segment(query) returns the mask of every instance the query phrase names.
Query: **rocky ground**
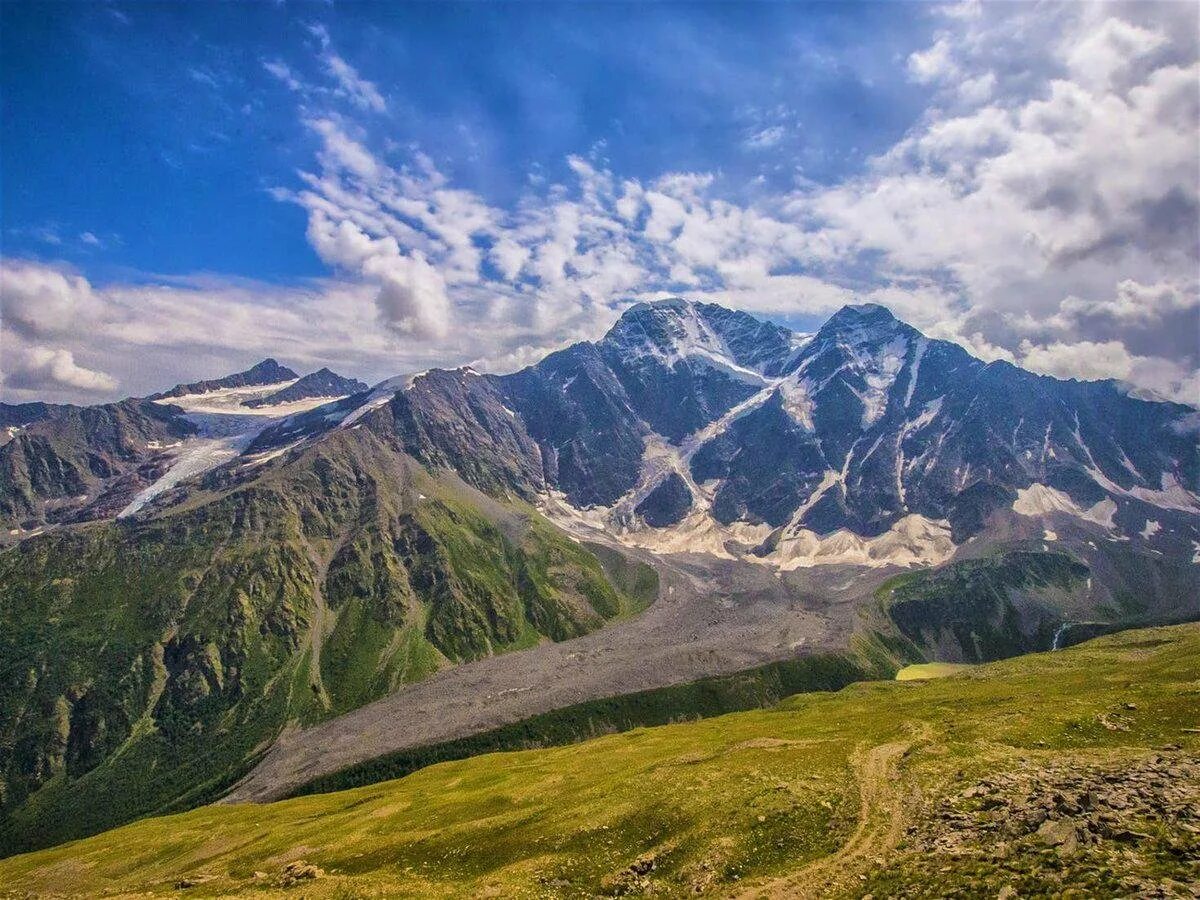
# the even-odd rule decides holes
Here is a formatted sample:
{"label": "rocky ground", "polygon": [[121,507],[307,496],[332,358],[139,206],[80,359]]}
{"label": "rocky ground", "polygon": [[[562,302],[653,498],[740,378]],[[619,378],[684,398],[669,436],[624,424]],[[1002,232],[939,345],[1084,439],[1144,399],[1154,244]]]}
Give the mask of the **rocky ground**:
{"label": "rocky ground", "polygon": [[[1170,745],[1153,755],[1086,762],[1026,758],[1019,767],[979,781],[939,801],[921,818],[908,826],[908,851],[899,868],[907,874],[886,893],[901,897],[954,896],[1032,897],[1037,896],[1176,898],[1200,898],[1200,759]],[[940,873],[952,876],[958,887],[930,882]],[[969,871],[973,876],[964,888],[963,873]]]}
{"label": "rocky ground", "polygon": [[623,547],[623,552],[655,565],[660,575],[660,598],[635,619],[614,624],[579,639],[558,643],[543,643],[526,651],[499,655],[449,669],[336,719],[299,731],[285,732],[260,764],[228,795],[228,801],[266,801],[281,798],[308,781],[385,753],[462,737],[575,703],[675,684],[706,676],[741,671],[776,660],[847,648],[856,608],[886,574],[886,570],[857,570],[832,565],[778,576],[774,569],[749,563],[698,556],[660,557]]}

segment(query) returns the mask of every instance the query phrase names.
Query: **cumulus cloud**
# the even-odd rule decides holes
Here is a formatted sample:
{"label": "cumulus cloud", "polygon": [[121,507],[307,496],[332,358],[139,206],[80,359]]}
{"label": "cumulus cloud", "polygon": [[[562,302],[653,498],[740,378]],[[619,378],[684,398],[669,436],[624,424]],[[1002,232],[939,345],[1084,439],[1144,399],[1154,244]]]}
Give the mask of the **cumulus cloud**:
{"label": "cumulus cloud", "polygon": [[[203,347],[204,375],[220,370],[211,359],[253,352],[336,364],[349,354],[365,377],[436,364],[515,368],[573,340],[597,337],[632,300],[679,294],[713,299],[763,314],[825,316],[847,302],[881,302],[934,337],[956,340],[981,358],[1007,360],[1061,377],[1110,377],[1192,403],[1198,402],[1200,194],[1196,165],[1200,112],[1196,10],[1188,5],[1048,5],[1035,8],[967,3],[943,7],[935,37],[905,60],[907,75],[934,96],[929,109],[894,146],[869,161],[858,175],[826,187],[803,180],[792,194],[751,198],[717,172],[666,172],[657,177],[625,178],[595,157],[571,156],[564,181],[534,180],[520,198],[502,208],[459,186],[419,150],[387,144],[353,115],[386,111],[382,95],[333,50],[328,31],[313,25],[318,63],[333,87],[312,87],[280,60],[263,65],[301,96],[300,115],[321,142],[313,162],[273,195],[306,211],[308,241],[337,280],[289,289],[222,285],[92,286],[74,274],[47,267],[22,273],[6,305],[6,329],[29,342],[58,343],[96,371],[125,371],[82,356],[88,346],[70,324],[87,320],[94,340],[153,354],[163,345]],[[747,114],[743,145],[768,157],[785,136],[781,112]]]}
{"label": "cumulus cloud", "polygon": [[50,267],[6,259],[0,265],[0,319],[6,328],[28,338],[43,338],[79,330],[97,315],[98,305],[86,280],[76,275]]}
{"label": "cumulus cloud", "polygon": [[5,369],[0,375],[6,388],[54,392],[58,390],[65,390],[71,394],[109,392],[117,387],[117,380],[105,373],[85,368],[76,364],[73,354],[70,350],[37,345],[25,346],[17,345],[9,347],[6,351]]}
{"label": "cumulus cloud", "polygon": [[954,60],[949,36],[942,33],[931,46],[923,50],[914,52],[908,57],[908,70],[914,79],[925,84],[948,79],[957,72],[957,66]]}
{"label": "cumulus cloud", "polygon": [[[495,208],[470,192],[453,190],[432,161],[420,156],[395,169],[327,125],[321,165],[297,200],[310,212],[310,240],[352,225],[363,252],[386,251],[380,259],[405,259],[408,290],[395,292],[401,321],[421,307],[488,321],[505,318],[511,338],[537,347],[606,321],[620,300],[677,293],[709,297],[763,313],[823,315],[852,300],[880,301],[933,335],[957,340],[986,359],[1024,360],[1056,373],[1091,374],[1088,352],[1120,346],[1128,361],[1104,366],[1105,377],[1121,377],[1178,396],[1200,363],[1196,341],[1200,191],[1196,169],[1200,67],[1191,13],[1156,7],[1051,6],[1044,10],[967,4],[944,7],[942,25],[929,46],[908,56],[909,76],[934,90],[937,102],[894,147],[869,162],[862,174],[828,188],[808,183],[791,195],[738,203],[724,194],[730,187],[712,172],[672,172],[650,180],[624,178],[581,156],[567,160],[576,183],[544,186],[508,209]],[[743,143],[767,151],[784,136],[777,111],[758,112]],[[411,287],[426,265],[443,276],[423,293]],[[522,356],[516,345],[492,358]]]}
{"label": "cumulus cloud", "polygon": [[[471,343],[408,341],[398,348],[394,331],[378,328],[377,285],[354,281],[316,281],[287,287],[226,278],[161,278],[149,283],[113,283],[98,285],[69,270],[28,261],[4,260],[5,279],[0,289],[4,313],[0,320],[0,362],[4,401],[50,400],[58,402],[94,402],[128,395],[141,396],[179,383],[241,370],[270,354],[305,372],[324,366],[371,380],[441,364],[463,364],[479,352]],[[30,285],[53,285],[74,295],[65,301],[55,293],[54,317],[40,316],[35,330],[9,316],[16,302],[25,304],[39,295]],[[59,313],[68,307],[80,311],[71,323]],[[19,280],[7,276],[16,269],[22,273]]]}
{"label": "cumulus cloud", "polygon": [[1023,367],[1039,373],[1058,377],[1090,380],[1113,379],[1129,384],[1159,398],[1178,400],[1193,405],[1200,405],[1200,373],[1161,356],[1141,356],[1130,353],[1121,341],[1104,342],[1082,341],[1070,343],[1060,341],[1045,345],[1035,345],[1025,340],[1019,348],[1017,360]]}

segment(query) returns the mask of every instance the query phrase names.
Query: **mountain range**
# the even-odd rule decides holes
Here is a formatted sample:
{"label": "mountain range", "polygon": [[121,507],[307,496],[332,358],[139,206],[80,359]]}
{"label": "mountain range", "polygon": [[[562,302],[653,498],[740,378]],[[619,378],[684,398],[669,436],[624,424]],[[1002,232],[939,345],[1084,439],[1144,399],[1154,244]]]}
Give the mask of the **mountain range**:
{"label": "mountain range", "polygon": [[447,742],[583,702],[804,659],[838,667],[829,687],[895,662],[985,660],[1063,645],[1100,630],[1200,617],[1200,414],[1192,407],[1133,396],[1121,383],[1065,381],[974,358],[957,344],[928,338],[878,305],[846,306],[810,335],[712,304],[673,300],[631,305],[602,340],[575,344],[509,376],[435,369],[369,386],[324,370],[302,377],[271,359],[235,375],[96,407],[0,404],[0,514],[8,547],[0,552],[0,758],[0,848],[43,846],[150,813],[182,809],[217,798],[264,799],[407,749]]}

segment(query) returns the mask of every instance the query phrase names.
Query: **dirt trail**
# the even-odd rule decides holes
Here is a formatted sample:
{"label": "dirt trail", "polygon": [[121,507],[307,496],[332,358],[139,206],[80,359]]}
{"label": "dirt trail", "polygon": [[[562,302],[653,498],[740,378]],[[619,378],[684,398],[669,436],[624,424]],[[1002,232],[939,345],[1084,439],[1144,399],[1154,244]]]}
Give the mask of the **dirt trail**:
{"label": "dirt trail", "polygon": [[902,837],[905,823],[905,789],[900,773],[900,761],[917,742],[928,738],[928,727],[922,722],[915,736],[869,748],[859,747],[851,761],[860,790],[860,808],[857,826],[845,844],[834,853],[813,862],[799,870],[749,889],[736,895],[741,898],[822,898],[849,890],[858,883],[859,876],[878,864],[877,860],[884,858],[896,847]]}

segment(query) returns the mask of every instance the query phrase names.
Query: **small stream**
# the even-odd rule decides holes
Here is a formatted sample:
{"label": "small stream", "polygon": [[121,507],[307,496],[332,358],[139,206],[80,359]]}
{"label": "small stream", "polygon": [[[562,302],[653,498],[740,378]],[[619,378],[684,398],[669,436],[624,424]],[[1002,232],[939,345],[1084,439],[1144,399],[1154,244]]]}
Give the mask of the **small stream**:
{"label": "small stream", "polygon": [[1060,643],[1063,636],[1073,623],[1068,622],[1064,622],[1056,631],[1053,637],[1051,651],[1056,651],[1061,649]]}
{"label": "small stream", "polygon": [[1055,632],[1052,640],[1051,651],[1056,651],[1064,649],[1064,641],[1068,632],[1072,629],[1084,629],[1083,633],[1074,640],[1072,645],[1077,644],[1095,637],[1117,630],[1122,626],[1112,622],[1090,621],[1068,621],[1060,625]]}

